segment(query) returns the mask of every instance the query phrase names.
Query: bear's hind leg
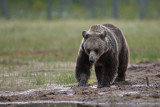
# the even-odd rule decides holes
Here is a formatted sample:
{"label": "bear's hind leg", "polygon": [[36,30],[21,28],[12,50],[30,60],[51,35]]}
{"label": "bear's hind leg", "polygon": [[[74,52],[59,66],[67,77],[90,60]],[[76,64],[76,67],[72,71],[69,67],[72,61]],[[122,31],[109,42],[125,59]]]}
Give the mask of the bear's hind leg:
{"label": "bear's hind leg", "polygon": [[119,64],[118,71],[118,75],[115,81],[125,81],[125,75],[127,70],[128,64],[128,59],[129,55],[128,57],[128,51],[123,52],[121,55],[120,53],[119,60]]}

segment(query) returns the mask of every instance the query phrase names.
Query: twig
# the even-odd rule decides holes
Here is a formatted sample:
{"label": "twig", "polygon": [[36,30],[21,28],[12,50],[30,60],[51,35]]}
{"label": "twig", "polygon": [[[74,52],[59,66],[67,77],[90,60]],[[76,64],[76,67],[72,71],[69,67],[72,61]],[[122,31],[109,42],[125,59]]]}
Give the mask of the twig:
{"label": "twig", "polygon": [[149,81],[148,76],[146,76],[146,81],[148,87],[149,85]]}

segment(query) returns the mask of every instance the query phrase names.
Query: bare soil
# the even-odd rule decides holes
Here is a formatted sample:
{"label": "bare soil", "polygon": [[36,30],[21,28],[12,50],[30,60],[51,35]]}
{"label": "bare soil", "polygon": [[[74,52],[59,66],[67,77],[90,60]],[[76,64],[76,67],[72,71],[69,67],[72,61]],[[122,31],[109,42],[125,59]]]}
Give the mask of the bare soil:
{"label": "bare soil", "polygon": [[[66,86],[59,88],[39,89],[34,89],[26,91],[21,92],[9,93],[1,92],[0,95],[0,104],[7,103],[5,102],[25,101],[40,101],[44,100],[61,101],[83,101],[88,102],[86,101],[99,103],[112,102],[144,102],[149,103],[147,102],[153,103],[160,102],[160,62],[145,62],[141,63],[133,64],[129,65],[128,70],[126,76],[126,81],[124,82],[119,82],[113,83],[112,87],[98,88],[97,87],[96,83],[89,84],[89,86],[87,87]],[[160,106],[160,103],[157,104]]]}

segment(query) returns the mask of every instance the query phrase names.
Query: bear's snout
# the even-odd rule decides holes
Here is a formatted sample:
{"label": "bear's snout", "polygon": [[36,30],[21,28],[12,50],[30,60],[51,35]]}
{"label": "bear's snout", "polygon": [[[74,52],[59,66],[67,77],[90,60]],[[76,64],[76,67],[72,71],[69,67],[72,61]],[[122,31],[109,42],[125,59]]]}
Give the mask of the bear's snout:
{"label": "bear's snout", "polygon": [[90,57],[89,60],[90,63],[94,63],[95,59],[94,61],[93,57]]}
{"label": "bear's snout", "polygon": [[95,64],[97,57],[96,59],[96,55],[94,51],[91,51],[89,55],[89,62],[93,64],[94,62]]}

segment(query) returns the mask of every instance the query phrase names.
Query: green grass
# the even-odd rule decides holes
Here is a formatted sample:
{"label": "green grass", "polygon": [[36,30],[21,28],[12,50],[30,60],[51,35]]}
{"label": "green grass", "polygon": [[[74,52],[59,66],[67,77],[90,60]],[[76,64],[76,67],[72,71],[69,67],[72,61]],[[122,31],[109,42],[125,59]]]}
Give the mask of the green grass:
{"label": "green grass", "polygon": [[[6,20],[4,21],[0,21],[0,90],[22,90],[32,88],[42,87],[55,84],[67,85],[68,84],[75,84],[76,82],[74,75],[74,65],[78,51],[80,43],[82,38],[81,33],[82,30],[87,30],[91,25],[95,24],[112,23],[121,28],[127,40],[130,50],[130,63],[137,63],[137,62],[154,60],[156,61],[160,60],[160,29],[160,20],[149,20],[141,21],[137,20],[133,21],[121,20],[122,21],[108,20],[60,20],[50,21],[40,20],[34,21],[14,20]],[[91,82],[95,81],[95,75],[91,77],[90,83]]]}
{"label": "green grass", "polygon": [[81,33],[82,30],[88,29],[91,25],[99,23],[112,23],[121,28],[125,35],[127,39],[129,46],[131,55],[130,62],[133,63],[141,61],[152,60],[159,60],[160,54],[160,49],[159,45],[160,41],[160,34],[159,27],[160,29],[160,24],[159,20],[153,21],[155,20],[138,21],[140,20],[134,21],[128,21],[122,20],[124,21],[104,20],[61,20],[53,21],[49,22],[41,20],[35,21],[24,21],[0,21],[0,54],[1,58],[9,60],[13,60],[15,59],[21,61],[29,61],[33,60],[42,61],[75,61],[80,43],[82,38]]}
{"label": "green grass", "polygon": [[0,90],[6,90],[4,91],[10,90],[14,91],[19,90],[24,90],[33,88],[37,88],[60,85],[64,85],[75,84],[76,82],[76,80],[74,76],[73,68],[73,64],[74,63],[70,64],[66,62],[58,62],[54,63],[52,62],[48,63],[38,62],[31,62],[27,65],[22,65],[4,66],[0,66]]}
{"label": "green grass", "polygon": [[71,84],[74,83],[72,84],[76,83],[76,81],[75,76],[73,72],[72,73],[70,72],[64,72],[62,73],[58,73],[55,77],[57,78],[54,78],[54,82],[57,84],[64,85]]}

